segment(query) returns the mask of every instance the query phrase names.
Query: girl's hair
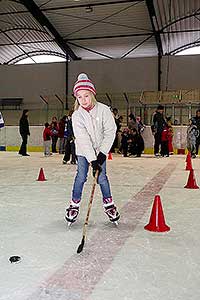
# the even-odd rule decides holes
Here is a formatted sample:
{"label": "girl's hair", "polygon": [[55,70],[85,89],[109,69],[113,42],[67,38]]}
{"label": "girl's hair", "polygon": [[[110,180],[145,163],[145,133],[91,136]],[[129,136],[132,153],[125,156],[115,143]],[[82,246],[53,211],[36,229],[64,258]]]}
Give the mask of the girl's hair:
{"label": "girl's hair", "polygon": [[[97,102],[97,101],[94,94],[92,92],[88,91],[90,93],[91,97],[91,102],[94,106]],[[76,109],[77,111],[80,105],[77,99],[77,97],[74,104],[74,112]]]}

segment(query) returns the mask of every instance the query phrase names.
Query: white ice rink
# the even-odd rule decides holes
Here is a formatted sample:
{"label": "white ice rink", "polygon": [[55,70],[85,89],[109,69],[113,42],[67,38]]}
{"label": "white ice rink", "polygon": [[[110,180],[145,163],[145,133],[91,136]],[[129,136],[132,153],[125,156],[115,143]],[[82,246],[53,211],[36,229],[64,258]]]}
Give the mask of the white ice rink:
{"label": "white ice rink", "polygon": [[[62,165],[62,156],[58,154],[48,158],[44,158],[42,153],[31,153],[31,157],[21,157],[15,152],[0,152],[0,247],[0,300],[139,300],[200,300],[200,189],[192,190],[184,188],[188,178],[189,172],[185,170],[185,156],[174,156],[167,158],[157,159],[149,155],[141,158],[123,158],[118,155],[114,155],[113,159],[107,162],[113,198],[121,213],[121,218],[118,228],[109,223],[103,211],[99,186],[96,190],[87,232],[87,239],[82,253],[77,255],[76,251],[82,237],[82,230],[93,181],[91,173],[84,189],[80,215],[78,221],[69,230],[64,220],[64,215],[67,202],[70,198],[73,181],[77,166],[71,165]],[[166,233],[157,233],[144,230],[144,226],[148,223],[155,194],[160,194],[164,211],[166,223],[172,229]],[[195,173],[196,181],[200,186],[200,158],[192,161]],[[41,182],[36,180],[41,166],[48,181]],[[13,255],[21,256],[22,260],[19,264],[9,263],[9,257]]]}

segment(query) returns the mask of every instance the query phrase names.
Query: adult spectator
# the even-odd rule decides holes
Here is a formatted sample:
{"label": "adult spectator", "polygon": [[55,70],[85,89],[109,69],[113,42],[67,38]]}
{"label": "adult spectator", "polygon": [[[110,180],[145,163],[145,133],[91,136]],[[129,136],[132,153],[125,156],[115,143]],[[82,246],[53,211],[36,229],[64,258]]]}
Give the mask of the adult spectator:
{"label": "adult spectator", "polygon": [[50,125],[51,130],[52,134],[52,153],[57,153],[56,144],[57,144],[58,136],[58,122],[56,117],[54,115],[52,118],[52,121]]}
{"label": "adult spectator", "polygon": [[121,116],[119,116],[118,111],[118,109],[117,108],[113,108],[112,112],[114,117],[115,123],[117,128],[116,132],[115,139],[111,148],[111,152],[114,153],[116,148],[118,148],[118,135],[120,131],[122,124],[123,117]]}
{"label": "adult spectator", "polygon": [[196,112],[196,116],[191,119],[193,119],[193,123],[197,126],[198,134],[196,138],[196,155],[198,155],[199,148],[200,142],[200,133],[199,135],[200,131],[200,110],[199,108]]}
{"label": "adult spectator", "polygon": [[64,133],[66,120],[67,116],[65,115],[60,119],[59,123],[58,128],[59,146],[59,154],[64,154],[65,151],[64,150],[65,146],[64,148]]}
{"label": "adult spectator", "polygon": [[160,155],[160,149],[159,149],[161,144],[162,132],[165,126],[166,126],[166,122],[163,115],[164,110],[164,106],[159,104],[153,116],[153,123],[151,126],[152,133],[154,136],[155,141],[154,142],[154,155],[157,157],[161,156]]}
{"label": "adult spectator", "polygon": [[22,143],[19,152],[22,156],[29,156],[31,155],[27,154],[27,146],[28,136],[30,136],[29,126],[28,117],[28,110],[26,109],[24,110],[23,111],[22,116],[21,116],[19,124],[19,131],[22,138]]}

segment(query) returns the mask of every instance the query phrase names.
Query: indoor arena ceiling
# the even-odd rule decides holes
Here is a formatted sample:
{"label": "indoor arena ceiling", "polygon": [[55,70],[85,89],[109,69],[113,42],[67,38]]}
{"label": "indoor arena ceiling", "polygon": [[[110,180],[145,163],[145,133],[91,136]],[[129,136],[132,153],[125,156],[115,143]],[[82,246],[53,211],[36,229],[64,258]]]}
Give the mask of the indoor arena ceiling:
{"label": "indoor arena ceiling", "polygon": [[11,0],[0,0],[0,64],[13,64],[22,59],[41,54],[53,54],[73,60],[86,59],[122,58],[172,55],[191,47],[199,45],[200,41],[200,0],[148,0],[144,1],[128,0],[86,0]]}

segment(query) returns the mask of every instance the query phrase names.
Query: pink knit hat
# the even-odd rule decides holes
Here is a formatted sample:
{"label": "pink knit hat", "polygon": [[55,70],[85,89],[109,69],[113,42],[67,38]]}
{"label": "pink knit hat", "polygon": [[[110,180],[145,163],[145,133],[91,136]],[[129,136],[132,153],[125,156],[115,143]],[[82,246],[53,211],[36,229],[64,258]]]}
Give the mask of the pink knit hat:
{"label": "pink knit hat", "polygon": [[95,95],[96,95],[96,91],[95,87],[92,82],[88,77],[86,74],[82,73],[80,75],[79,73],[78,79],[75,84],[73,89],[73,93],[75,97],[76,96],[78,91],[83,90],[87,90],[91,92]]}

